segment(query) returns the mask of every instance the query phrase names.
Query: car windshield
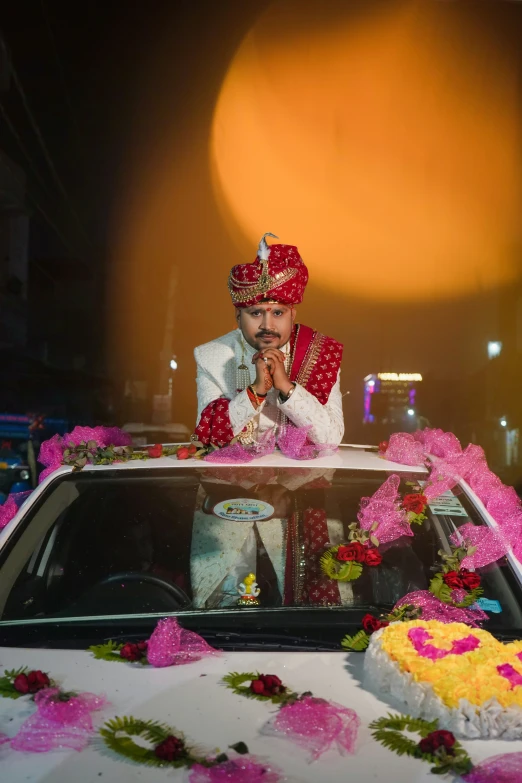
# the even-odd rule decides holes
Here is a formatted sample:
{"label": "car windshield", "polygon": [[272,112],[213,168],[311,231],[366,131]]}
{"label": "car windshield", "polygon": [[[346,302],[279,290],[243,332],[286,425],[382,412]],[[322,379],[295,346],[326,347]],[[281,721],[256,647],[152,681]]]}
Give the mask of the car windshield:
{"label": "car windshield", "polygon": [[[295,610],[310,610],[327,625],[335,610],[342,611],[347,623],[352,611],[357,625],[363,612],[388,609],[409,592],[427,589],[441,548],[449,552],[449,536],[464,523],[484,524],[478,512],[459,488],[452,493],[456,499],[442,507],[432,503],[426,510],[427,520],[414,527],[414,535],[381,546],[382,563],[376,568],[365,567],[357,580],[343,583],[329,579],[321,570],[320,559],[326,548],[348,540],[349,526],[357,520],[361,499],[372,495],[391,474],[387,472],[341,469],[200,466],[196,468],[108,470],[73,473],[57,478],[32,508],[5,545],[0,561],[1,574],[0,611],[2,630],[13,624],[57,621],[63,623],[75,618],[103,617],[105,621],[173,613],[192,617],[192,627],[204,628],[210,617],[224,612],[231,628],[236,618],[253,612],[267,630],[278,631]],[[522,630],[522,593],[511,567],[505,559],[480,571],[486,596],[502,609],[490,616],[488,629],[498,633]],[[400,496],[421,490],[422,473],[400,473]],[[239,606],[240,592],[247,599]],[[258,588],[248,590],[254,581]]]}

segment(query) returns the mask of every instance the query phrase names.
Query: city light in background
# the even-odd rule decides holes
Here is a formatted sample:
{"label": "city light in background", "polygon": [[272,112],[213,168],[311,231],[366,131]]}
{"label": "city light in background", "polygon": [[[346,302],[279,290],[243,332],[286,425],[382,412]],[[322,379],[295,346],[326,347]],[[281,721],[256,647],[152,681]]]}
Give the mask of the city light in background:
{"label": "city light in background", "polygon": [[487,351],[488,349],[488,359],[492,359],[499,356],[502,350],[502,341],[489,341]]}

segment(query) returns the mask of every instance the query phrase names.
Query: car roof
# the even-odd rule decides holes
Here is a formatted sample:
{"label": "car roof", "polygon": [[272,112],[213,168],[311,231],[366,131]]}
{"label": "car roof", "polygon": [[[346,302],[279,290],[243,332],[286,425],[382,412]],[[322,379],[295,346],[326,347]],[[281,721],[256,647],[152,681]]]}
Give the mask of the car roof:
{"label": "car roof", "polygon": [[155,458],[144,460],[134,460],[106,465],[88,465],[83,468],[84,471],[120,470],[170,468],[223,468],[232,467],[237,468],[244,467],[261,466],[284,468],[306,467],[359,470],[407,472],[426,472],[425,467],[403,465],[383,459],[377,452],[373,446],[342,445],[337,451],[330,455],[308,460],[298,460],[287,457],[277,450],[272,453],[249,462],[219,463],[196,459],[178,460],[176,456]]}

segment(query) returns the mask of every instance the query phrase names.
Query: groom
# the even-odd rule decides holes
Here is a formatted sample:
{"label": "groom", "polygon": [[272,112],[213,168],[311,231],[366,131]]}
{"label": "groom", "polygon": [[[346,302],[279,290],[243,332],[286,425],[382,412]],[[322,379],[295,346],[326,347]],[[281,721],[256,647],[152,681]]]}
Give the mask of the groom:
{"label": "groom", "polygon": [[320,444],[339,445],[344,433],[344,426],[340,385],[340,369],[343,347],[340,343],[304,325],[295,323],[296,305],[301,303],[308,278],[308,272],[295,246],[280,244],[267,245],[265,233],[259,244],[257,257],[253,263],[237,265],[231,271],[227,285],[236,311],[237,329],[195,349],[197,369],[198,419],[195,436],[203,444],[226,445],[235,437],[245,444],[254,442],[269,429],[279,429],[287,426],[308,427],[308,441]]}

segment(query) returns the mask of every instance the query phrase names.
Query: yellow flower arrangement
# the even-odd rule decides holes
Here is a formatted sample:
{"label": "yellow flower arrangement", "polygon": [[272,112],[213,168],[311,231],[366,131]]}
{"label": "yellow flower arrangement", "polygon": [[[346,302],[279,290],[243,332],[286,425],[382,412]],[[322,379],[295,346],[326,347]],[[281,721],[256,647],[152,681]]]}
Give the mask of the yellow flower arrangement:
{"label": "yellow flower arrangement", "polygon": [[[427,621],[416,620],[405,623],[395,623],[383,629],[380,639],[382,650],[418,683],[429,683],[435,693],[447,707],[458,708],[460,699],[464,699],[473,705],[480,706],[493,697],[505,708],[514,705],[522,706],[522,657],[516,657],[522,650],[522,641],[504,644],[495,639],[489,632],[479,629],[472,629],[461,623],[445,624],[435,620]],[[445,656],[434,659],[423,654],[416,648],[408,634],[414,627],[423,629],[431,635],[428,645],[448,652]],[[475,648],[457,654],[449,652],[454,643],[460,643],[471,636],[480,643]],[[504,670],[505,674],[500,673],[498,667]],[[506,664],[510,670],[506,675]]]}

